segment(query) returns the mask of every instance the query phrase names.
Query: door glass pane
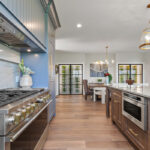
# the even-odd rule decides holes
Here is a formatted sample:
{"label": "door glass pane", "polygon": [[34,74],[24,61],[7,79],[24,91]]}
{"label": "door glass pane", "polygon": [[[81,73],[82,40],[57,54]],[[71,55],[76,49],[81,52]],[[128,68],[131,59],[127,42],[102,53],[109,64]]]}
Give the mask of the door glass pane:
{"label": "door glass pane", "polygon": [[61,74],[60,77],[60,84],[70,84],[70,75],[68,74]]}
{"label": "door glass pane", "polygon": [[131,74],[141,74],[142,76],[142,72],[143,68],[142,70],[142,65],[131,65]]}
{"label": "door glass pane", "polygon": [[70,85],[60,85],[60,94],[70,94]]}
{"label": "door glass pane", "polygon": [[70,65],[59,65],[59,82],[60,94],[70,94],[70,84],[69,86],[70,82],[70,73],[69,75],[70,71]]}
{"label": "door glass pane", "polygon": [[119,83],[126,83],[126,79],[127,81],[130,77],[130,75],[126,75],[122,74],[123,75],[119,75]]}
{"label": "door glass pane", "polygon": [[143,83],[143,76],[141,75],[131,75],[132,80],[134,80],[134,83],[139,84]]}
{"label": "door glass pane", "polygon": [[60,65],[59,68],[59,74],[70,74],[70,65]]}
{"label": "door glass pane", "polygon": [[82,94],[82,85],[76,84],[77,85],[72,85],[71,88],[72,94]]}
{"label": "door glass pane", "polygon": [[71,75],[71,83],[74,84],[82,84],[82,75]]}
{"label": "door glass pane", "polygon": [[125,75],[130,74],[130,65],[119,65],[119,74],[127,74]]}
{"label": "door glass pane", "polygon": [[71,74],[82,74],[82,65],[71,65]]}

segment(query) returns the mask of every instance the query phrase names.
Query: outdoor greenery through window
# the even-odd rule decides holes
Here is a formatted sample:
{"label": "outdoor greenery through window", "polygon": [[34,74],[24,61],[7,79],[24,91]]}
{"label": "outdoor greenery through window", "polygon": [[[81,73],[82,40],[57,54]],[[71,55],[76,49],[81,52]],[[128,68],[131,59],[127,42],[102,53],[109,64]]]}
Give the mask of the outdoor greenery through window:
{"label": "outdoor greenery through window", "polygon": [[82,83],[83,77],[83,65],[81,64],[59,64],[59,94],[82,94],[83,92],[83,87]]}
{"label": "outdoor greenery through window", "polygon": [[138,84],[143,83],[143,65],[141,64],[119,64],[118,67],[118,82],[121,83],[126,83],[126,80],[130,79],[134,80],[134,83]]}

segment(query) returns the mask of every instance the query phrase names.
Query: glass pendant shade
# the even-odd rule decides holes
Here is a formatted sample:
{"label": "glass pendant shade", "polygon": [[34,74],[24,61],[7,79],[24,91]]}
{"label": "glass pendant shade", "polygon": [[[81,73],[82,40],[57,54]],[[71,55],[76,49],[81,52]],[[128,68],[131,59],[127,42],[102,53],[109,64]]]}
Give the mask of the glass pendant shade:
{"label": "glass pendant shade", "polygon": [[150,50],[150,25],[148,28],[144,29],[141,37],[140,44],[139,48],[142,50]]}

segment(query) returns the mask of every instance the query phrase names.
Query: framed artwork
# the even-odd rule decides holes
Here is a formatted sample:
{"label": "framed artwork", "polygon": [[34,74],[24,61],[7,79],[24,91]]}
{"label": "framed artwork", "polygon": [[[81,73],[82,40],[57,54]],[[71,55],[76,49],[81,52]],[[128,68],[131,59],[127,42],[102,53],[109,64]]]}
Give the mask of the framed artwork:
{"label": "framed artwork", "polygon": [[96,64],[92,63],[94,64],[90,64],[90,77],[104,77],[104,74],[108,72],[108,65],[104,64]]}

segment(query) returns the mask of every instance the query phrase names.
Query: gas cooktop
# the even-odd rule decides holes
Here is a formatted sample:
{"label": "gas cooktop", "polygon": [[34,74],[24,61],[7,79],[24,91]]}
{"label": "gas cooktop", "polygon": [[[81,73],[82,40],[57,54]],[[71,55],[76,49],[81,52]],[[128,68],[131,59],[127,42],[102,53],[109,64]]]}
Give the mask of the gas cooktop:
{"label": "gas cooktop", "polygon": [[11,103],[17,101],[21,100],[22,99],[32,95],[33,94],[37,93],[44,90],[45,89],[34,89],[30,90],[16,89],[3,89],[5,90],[0,90],[0,107]]}

